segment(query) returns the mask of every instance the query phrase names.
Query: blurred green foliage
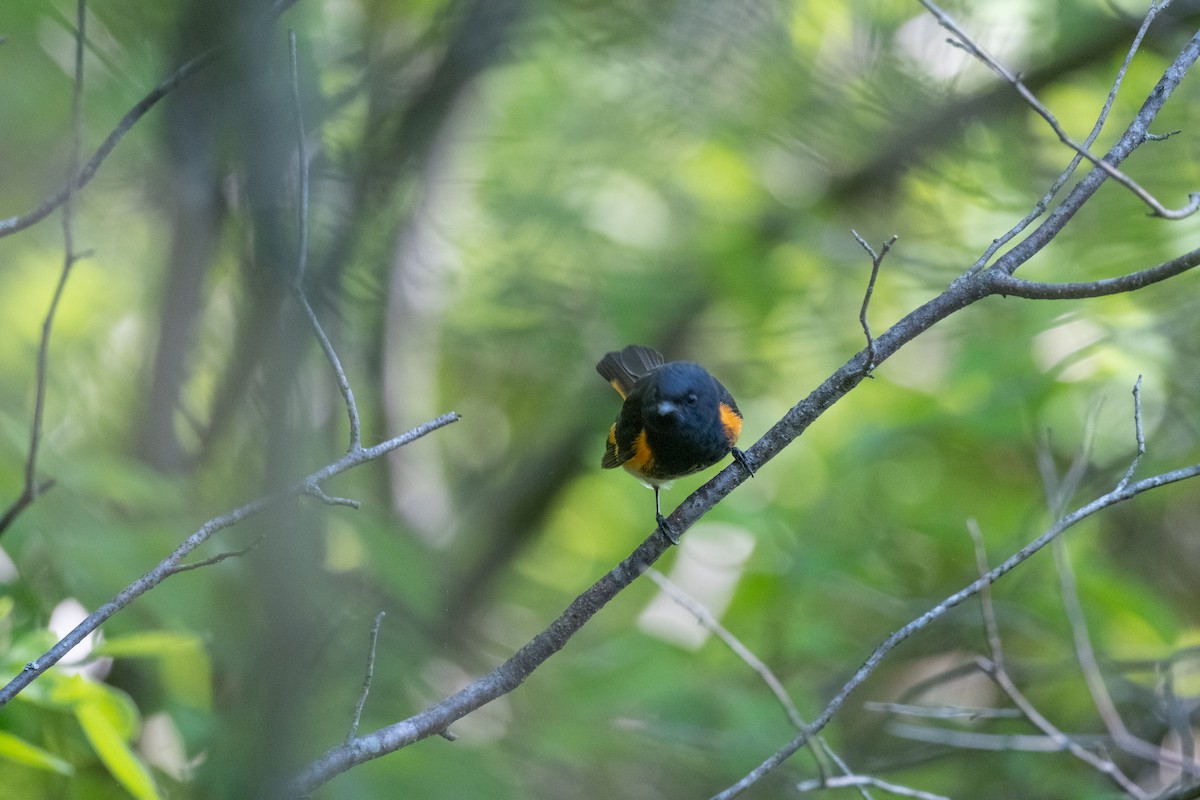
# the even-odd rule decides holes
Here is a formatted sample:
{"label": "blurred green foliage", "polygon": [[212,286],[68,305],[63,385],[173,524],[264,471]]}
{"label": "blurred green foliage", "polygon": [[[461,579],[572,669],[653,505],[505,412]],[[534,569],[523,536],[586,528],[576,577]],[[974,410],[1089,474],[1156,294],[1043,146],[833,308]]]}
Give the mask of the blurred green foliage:
{"label": "blurred green foliage", "polygon": [[[0,538],[0,658],[6,680],[53,643],[49,615],[67,597],[92,610],[155,564],[202,522],[338,457],[346,445],[345,410],[330,371],[279,282],[294,263],[296,189],[285,28],[294,27],[312,167],[309,292],[346,368],[371,444],[451,409],[463,420],[324,488],[363,502],[358,511],[308,500],[219,534],[197,558],[263,541],[245,556],[173,577],[108,622],[92,659],[112,659],[110,673],[89,679],[56,666],[0,712],[0,792],[28,798],[247,797],[343,740],[361,682],[371,618],[386,609],[363,732],[411,715],[504,660],[652,530],[651,493],[598,465],[604,436],[620,401],[592,370],[604,351],[639,342],[703,364],[731,389],[746,417],[745,447],[864,344],[858,314],[871,263],[849,231],[877,245],[896,232],[868,313],[876,334],[939,291],[1034,205],[1071,156],[1042,121],[943,34],[917,2],[329,2],[301,0],[268,32],[239,33],[240,5],[115,1],[90,5],[83,147],[89,153],[133,104],[188,57],[231,36],[254,45],[185,83],[132,129],[76,201],[77,264],[53,327],[38,475],[58,481]],[[1132,295],[1058,303],[993,298],[950,318],[905,348],[703,520],[659,567],[684,580],[688,563],[718,570],[731,594],[720,620],[778,675],[803,715],[814,717],[880,639],[977,575],[967,520],[977,520],[994,564],[1038,534],[1050,521],[1039,451],[1062,471],[1086,447],[1090,464],[1068,508],[1114,486],[1134,454],[1131,389],[1140,374],[1147,452],[1143,476],[1198,460],[1195,276],[1188,274]],[[657,588],[638,580],[518,690],[455,724],[456,743],[433,739],[354,769],[320,790],[319,797],[704,798],[735,781],[794,734],[781,707],[744,662],[682,614],[670,636],[646,622]],[[1111,691],[1131,732],[1159,744],[1200,696],[1195,653],[1161,661],[1200,642],[1198,503],[1189,484],[1157,491],[1078,526],[1067,537],[1087,621]],[[1117,797],[1103,777],[1062,753],[976,752],[894,736],[893,719],[864,701],[1009,706],[986,678],[942,676],[988,651],[977,603],[967,604],[895,652],[824,733],[853,769],[960,799]],[[1028,82],[1075,137],[1087,136],[1145,9],[1135,2],[967,0],[947,10]],[[62,184],[70,142],[72,9],[12,1],[2,19],[5,102],[0,104],[0,214],[25,213]],[[28,448],[38,336],[63,256],[57,216],[0,241],[0,505],[19,496]],[[1070,734],[1104,732],[1075,660],[1052,559],[1043,553],[995,586],[996,611],[1013,677],[1045,715]],[[1196,247],[1200,221],[1156,221],[1129,192],[1107,185],[1022,277],[1085,281],[1142,269]],[[1184,133],[1143,147],[1124,167],[1171,207],[1200,185],[1200,101],[1190,75],[1154,128]],[[1178,2],[1159,19],[1129,72],[1097,147],[1111,144],[1200,19],[1195,2]],[[745,796],[786,798],[816,767],[802,752]],[[982,719],[928,723],[951,732],[1036,734],[1025,722]],[[1114,754],[1135,780],[1156,792],[1158,765]],[[667,509],[711,475],[677,481]],[[752,541],[739,561],[721,547]]]}

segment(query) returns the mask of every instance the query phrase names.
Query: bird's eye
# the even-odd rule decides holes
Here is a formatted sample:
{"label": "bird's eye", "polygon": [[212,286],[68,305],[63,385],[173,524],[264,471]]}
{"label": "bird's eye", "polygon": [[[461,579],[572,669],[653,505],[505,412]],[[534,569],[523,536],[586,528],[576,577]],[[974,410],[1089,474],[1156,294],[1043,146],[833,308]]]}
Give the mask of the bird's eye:
{"label": "bird's eye", "polygon": [[696,394],[694,392],[690,392],[687,396],[686,401],[688,405],[695,405],[698,399]]}

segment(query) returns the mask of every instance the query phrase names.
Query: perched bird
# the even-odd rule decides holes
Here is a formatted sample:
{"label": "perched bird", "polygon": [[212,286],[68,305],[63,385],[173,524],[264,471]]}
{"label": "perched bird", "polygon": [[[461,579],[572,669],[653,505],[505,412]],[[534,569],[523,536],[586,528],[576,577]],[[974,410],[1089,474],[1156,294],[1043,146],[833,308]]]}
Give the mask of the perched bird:
{"label": "perched bird", "polygon": [[714,464],[730,453],[753,475],[753,471],[742,452],[735,447],[742,427],[742,415],[728,390],[697,363],[680,361],[666,362],[660,353],[650,348],[632,345],[619,352],[609,352],[597,364],[597,372],[614,387],[624,400],[621,410],[610,429],[601,465],[605,468],[621,467],[655,490],[656,517],[660,530],[675,545],[679,540],[661,513],[659,490],[674,479],[694,473]]}

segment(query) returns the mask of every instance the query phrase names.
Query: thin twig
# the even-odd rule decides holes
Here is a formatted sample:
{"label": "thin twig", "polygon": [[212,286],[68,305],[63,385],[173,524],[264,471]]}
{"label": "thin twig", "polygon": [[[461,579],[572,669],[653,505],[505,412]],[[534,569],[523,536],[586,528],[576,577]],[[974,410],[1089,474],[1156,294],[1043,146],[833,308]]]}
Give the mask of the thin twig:
{"label": "thin twig", "polygon": [[[1002,733],[989,733],[899,722],[892,721],[887,727],[888,734],[895,737],[961,749],[1047,753],[1064,752],[1063,741],[1046,735]],[[1072,741],[1080,742],[1098,740],[1103,737],[1071,737]]]}
{"label": "thin twig", "polygon": [[1043,484],[1043,488],[1049,513],[1052,518],[1060,516],[1065,510],[1069,502],[1074,496],[1087,471],[1091,461],[1091,454],[1098,418],[1103,405],[1103,396],[1090,406],[1086,419],[1082,443],[1062,477],[1057,474],[1050,432],[1046,432],[1044,445],[1037,450],[1037,465]]}
{"label": "thin twig", "polygon": [[370,689],[373,678],[376,654],[376,648],[379,631],[385,612],[381,610],[375,617],[370,630],[367,664],[361,689],[355,707],[352,721],[346,741],[350,741],[356,737],[362,714]]}
{"label": "thin twig", "polygon": [[1163,793],[1154,798],[1154,800],[1197,800],[1200,796],[1200,782],[1191,784],[1187,784]]}
{"label": "thin twig", "polygon": [[288,29],[288,36],[292,96],[295,114],[297,131],[297,153],[299,180],[299,195],[297,209],[299,238],[298,249],[298,261],[294,281],[297,286],[302,286],[307,267],[308,243],[309,175],[306,136],[298,73],[297,43],[295,29]]}
{"label": "thin twig", "polygon": [[[1108,691],[1100,671],[1079,597],[1072,565],[1063,540],[1056,540],[1053,549],[1062,602],[1072,633],[1076,658],[1095,706],[1110,734],[1118,741],[1130,735]],[[1146,449],[1143,430],[1140,388],[1142,379],[1139,374],[1132,391],[1134,399],[1134,419],[1136,452],[1128,469],[1116,488],[1124,487],[1131,480]]]}
{"label": "thin twig", "polygon": [[869,786],[889,793],[893,795],[912,798],[919,800],[950,800],[945,796],[931,793],[907,787],[865,775],[848,775],[850,776],[832,777],[825,782],[814,780],[805,781],[796,786],[797,791],[803,794],[829,788],[855,787],[861,790]]}
{"label": "thin twig", "polygon": [[[980,599],[981,611],[992,660],[996,664],[998,669],[1003,669],[1003,653],[1002,644],[993,604],[990,584],[985,584],[980,591]],[[982,577],[986,576],[988,572],[988,565],[985,546],[982,533],[976,520],[971,518],[966,525],[973,542],[978,574]]]}
{"label": "thin twig", "polygon": [[[84,59],[86,36],[86,0],[76,0],[76,29],[74,59],[74,82],[71,106],[71,142],[66,176],[68,183],[77,170],[82,148]],[[75,193],[68,188],[63,204],[62,225],[64,244],[64,261],[63,274],[45,326],[45,334],[48,339],[50,325],[54,310],[71,267],[77,258],[74,245],[74,209]]]}
{"label": "thin twig", "polygon": [[1132,391],[1134,402],[1134,416],[1135,438],[1137,450],[1135,456],[1118,486],[1126,485],[1132,478],[1135,473],[1146,450],[1142,418],[1141,393],[1140,389],[1143,376],[1139,375],[1135,383]]}
{"label": "thin twig", "polygon": [[292,292],[304,313],[326,359],[334,370],[334,376],[337,381],[337,389],[342,392],[342,398],[346,405],[346,413],[350,423],[350,444],[346,452],[355,452],[362,449],[362,424],[359,418],[359,406],[354,400],[354,390],[350,388],[350,382],[346,376],[346,369],[342,369],[342,360],[337,358],[337,352],[323,329],[304,291],[296,284]]}
{"label": "thin twig", "polygon": [[1179,756],[1183,759],[1196,762],[1196,744],[1195,733],[1192,727],[1190,710],[1176,693],[1175,686],[1174,669],[1168,668],[1161,670],[1159,688],[1163,703],[1163,716],[1178,739]]}
{"label": "thin twig", "polygon": [[[1154,750],[1153,745],[1135,737],[1128,731],[1113,702],[1102,677],[1088,631],[1086,620],[1078,595],[1074,574],[1064,540],[1058,539],[1054,541],[1053,550],[1063,604],[1072,633],[1077,660],[1095,706],[1112,738],[1120,745],[1136,741],[1138,749],[1146,753]],[[1040,461],[1049,505],[1052,513],[1059,513],[1081,478],[1088,459],[1098,409],[1097,405],[1089,415],[1084,445],[1061,481],[1051,474],[1048,455]],[[1133,387],[1136,453],[1129,467],[1117,487],[1124,487],[1131,480],[1146,449],[1142,421],[1140,389],[1142,378],[1140,374]]]}
{"label": "thin twig", "polygon": [[345,403],[349,422],[349,453],[361,449],[361,420],[353,392],[340,359],[323,329],[304,291],[303,284],[307,266],[308,246],[309,170],[306,147],[306,135],[299,86],[296,39],[294,30],[288,30],[290,57],[292,93],[297,127],[297,151],[299,182],[298,220],[299,236],[299,252],[296,271],[292,283],[292,292],[304,313],[325,356],[334,372],[336,381]]}
{"label": "thin twig", "polygon": [[1095,706],[1108,732],[1115,740],[1130,735],[1104,682],[1090,637],[1086,620],[1079,597],[1072,564],[1062,539],[1054,542],[1053,551],[1059,581],[1060,595],[1072,634],[1076,658]]}
{"label": "thin twig", "polygon": [[[43,426],[50,338],[56,313],[77,257],[74,245],[74,218],[75,192],[68,187],[62,206],[62,225],[64,256],[61,271],[43,324],[37,357],[36,392],[29,456],[26,465],[25,479],[27,487],[35,485],[36,463]],[[86,0],[78,0],[75,43],[75,77],[71,104],[72,131],[67,173],[68,180],[76,171],[82,147],[83,60],[86,36]]]}
{"label": "thin twig", "polygon": [[5,511],[0,517],[0,537],[22,512],[39,497],[55,485],[56,479],[50,478],[37,483],[32,486],[25,485],[21,494]]}
{"label": "thin twig", "polygon": [[956,706],[931,706],[872,701],[866,701],[862,706],[866,710],[904,716],[947,720],[964,719],[971,721],[982,719],[1009,719],[1022,716],[1018,710],[1009,708],[968,707]]}
{"label": "thin twig", "polygon": [[1150,796],[1119,769],[1112,760],[1099,756],[1072,739],[1050,722],[1022,693],[1002,666],[981,657],[979,663],[981,670],[988,674],[1022,712],[1030,722],[1064,750],[1085,763],[1108,778],[1123,791],[1136,800],[1148,800]]}
{"label": "thin twig", "polygon": [[[797,710],[793,701],[774,672],[731,632],[716,619],[703,604],[656,569],[650,566],[645,573],[666,595],[696,618],[700,625],[714,634],[736,655],[744,661],[764,682],[783,708],[790,723],[799,731],[807,731],[807,725]],[[822,781],[829,777],[818,753],[822,753],[833,761],[846,776],[854,774],[845,763],[827,744],[822,737],[818,736],[814,738],[816,746],[813,750],[814,760]],[[866,798],[870,797],[861,786],[858,791]]]}
{"label": "thin twig", "polygon": [[673,601],[695,616],[700,625],[714,634],[761,678],[780,704],[792,726],[801,731],[806,730],[807,726],[781,682],[769,667],[711,614],[705,606],[655,568],[651,567],[644,573]]}
{"label": "thin twig", "polygon": [[316,314],[303,291],[297,286],[292,289],[294,295],[310,324],[324,354],[333,369],[338,386],[346,406],[349,423],[349,434],[350,442],[347,451],[352,453],[362,449],[360,417],[353,392],[339,358],[323,329]]}
{"label": "thin twig", "polygon": [[350,498],[336,497],[331,496],[325,493],[319,485],[313,484],[305,487],[304,493],[308,495],[316,498],[326,505],[347,507],[357,509],[361,508],[361,502]]}
{"label": "thin twig", "polygon": [[949,40],[952,45],[959,47],[978,59],[999,76],[1014,87],[1019,95],[1037,114],[1043,118],[1062,142],[1132,192],[1149,207],[1154,215],[1168,219],[1177,220],[1185,218],[1200,210],[1200,193],[1190,193],[1188,205],[1178,209],[1168,209],[1149,192],[1114,165],[1091,153],[1087,146],[1076,142],[1063,128],[1053,113],[1028,89],[1020,78],[1001,64],[981,47],[945,12],[930,0],[918,0],[935,17],[941,26],[950,31],[956,38]]}
{"label": "thin twig", "polygon": [[248,545],[237,550],[223,552],[208,558],[195,562],[177,564],[166,572],[168,576],[177,574],[213,565],[228,559],[242,556],[254,549],[264,541],[266,537],[262,535]]}
{"label": "thin twig", "polygon": [[1124,672],[1151,672],[1156,673],[1165,668],[1173,668],[1181,662],[1200,660],[1200,645],[1195,645],[1180,648],[1162,657],[1147,659],[1113,659],[1112,663],[1117,670]]}
{"label": "thin twig", "polygon": [[1150,268],[1121,276],[1088,282],[1066,282],[1060,283],[1022,280],[1002,270],[989,271],[984,275],[995,293],[1004,296],[1040,300],[1087,299],[1135,291],[1176,276],[1200,265],[1200,247],[1194,250]]}
{"label": "thin twig", "polygon": [[859,319],[867,341],[867,356],[863,373],[868,375],[875,369],[876,361],[875,340],[871,333],[867,317],[868,308],[882,261],[898,238],[896,233],[883,243],[881,250],[877,253],[856,230],[851,229],[852,235],[872,259],[872,266],[871,273],[860,310]]}

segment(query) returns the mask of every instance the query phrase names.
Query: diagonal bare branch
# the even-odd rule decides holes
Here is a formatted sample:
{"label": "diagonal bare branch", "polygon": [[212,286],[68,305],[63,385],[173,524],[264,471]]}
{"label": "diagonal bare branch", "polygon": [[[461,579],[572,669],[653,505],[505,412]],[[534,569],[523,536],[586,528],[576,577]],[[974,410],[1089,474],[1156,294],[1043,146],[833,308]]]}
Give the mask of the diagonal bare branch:
{"label": "diagonal bare branch", "polygon": [[180,571],[178,566],[184,558],[217,533],[265,511],[282,501],[306,493],[309,485],[318,484],[367,462],[378,458],[458,420],[460,416],[451,412],[371,447],[348,453],[276,493],[259,498],[205,522],[171,553],[152,569],[95,610],[82,622],[39,658],[25,666],[24,670],[0,690],[0,706],[4,705],[64,656],[81,640],[108,619],[167,578]]}

